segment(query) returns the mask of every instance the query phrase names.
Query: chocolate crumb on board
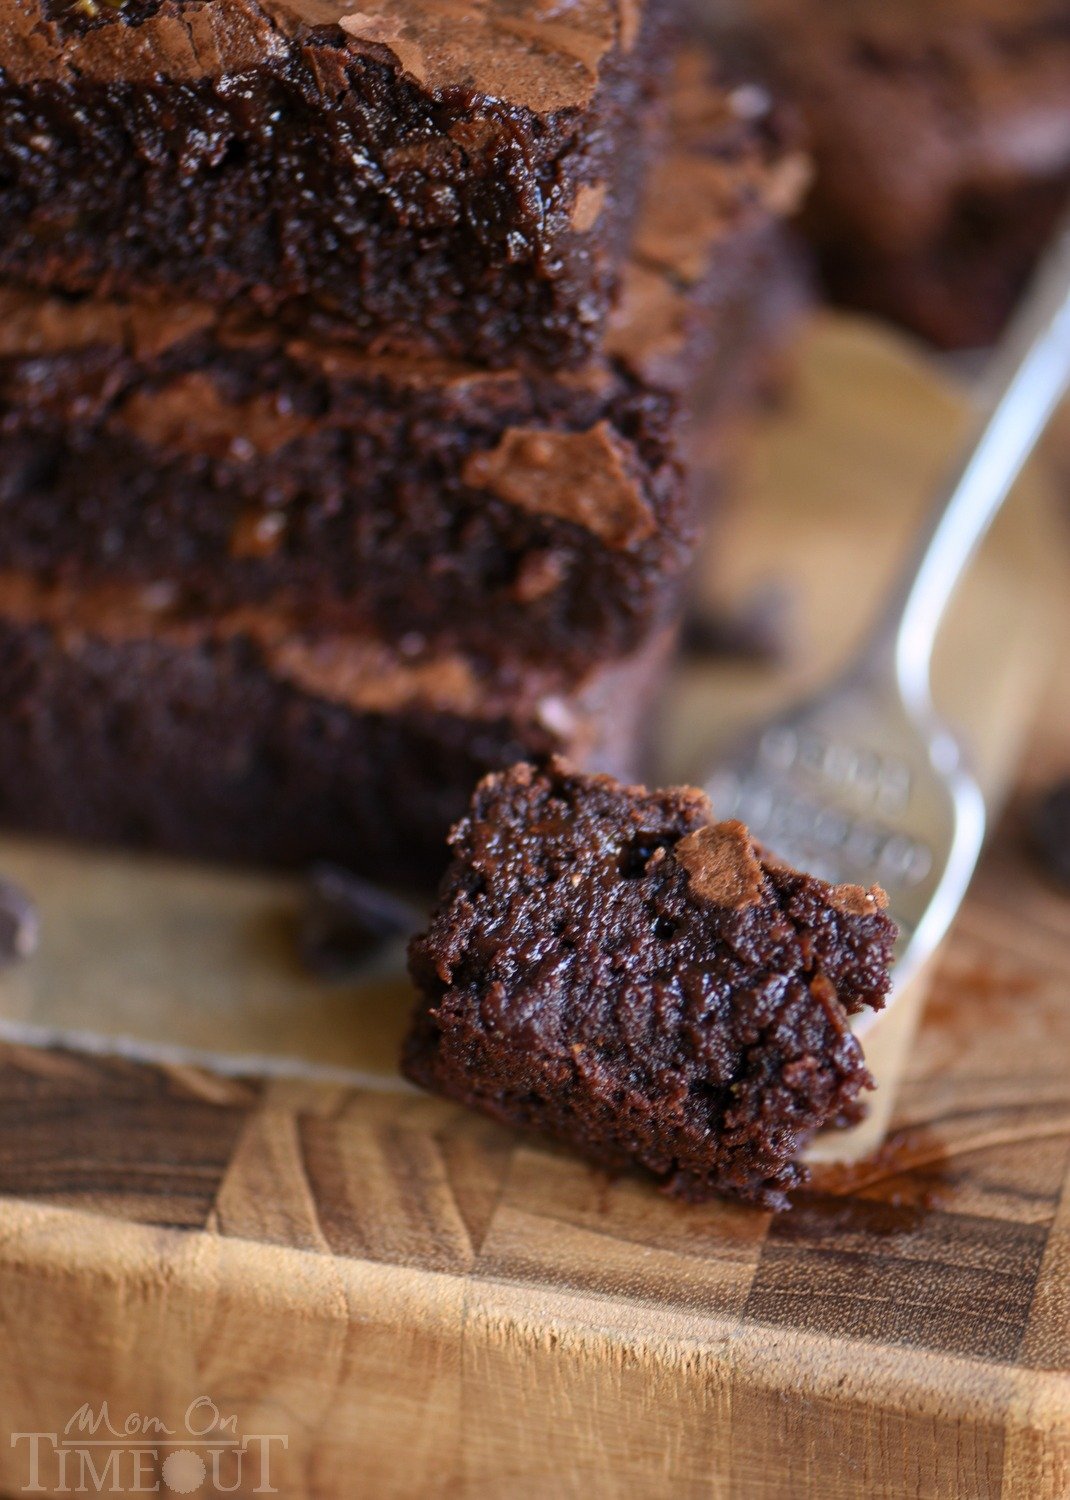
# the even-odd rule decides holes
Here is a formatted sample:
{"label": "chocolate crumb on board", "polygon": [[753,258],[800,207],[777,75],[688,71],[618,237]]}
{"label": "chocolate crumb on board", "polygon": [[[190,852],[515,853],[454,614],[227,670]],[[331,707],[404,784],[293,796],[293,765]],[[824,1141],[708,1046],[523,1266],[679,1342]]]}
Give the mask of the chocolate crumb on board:
{"label": "chocolate crumb on board", "polygon": [[0,878],[0,969],[29,958],[35,951],[39,942],[40,923],[38,910],[35,904],[21,888],[9,880]]}
{"label": "chocolate crumb on board", "polygon": [[1070,776],[1066,776],[1055,783],[1037,799],[1031,811],[1028,830],[1031,847],[1049,875],[1065,887],[1070,888]]}
{"label": "chocolate crumb on board", "polygon": [[325,863],[314,866],[307,877],[299,931],[300,956],[306,968],[320,977],[342,978],[391,941],[412,935],[421,923],[420,913],[406,901],[340,867]]}

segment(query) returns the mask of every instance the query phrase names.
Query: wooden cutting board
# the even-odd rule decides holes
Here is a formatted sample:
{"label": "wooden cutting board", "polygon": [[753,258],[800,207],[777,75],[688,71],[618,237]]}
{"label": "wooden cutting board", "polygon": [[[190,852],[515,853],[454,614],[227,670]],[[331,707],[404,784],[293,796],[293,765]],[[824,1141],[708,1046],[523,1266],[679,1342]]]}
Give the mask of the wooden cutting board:
{"label": "wooden cutting board", "polygon": [[[866,1496],[1067,1497],[1070,1486],[1070,900],[1046,887],[1024,854],[1018,803],[1012,802],[930,984],[921,1030],[910,1036],[920,989],[875,1037],[881,1105],[862,1134],[822,1145],[813,1184],[781,1219],[737,1207],[673,1205],[640,1180],[611,1181],[570,1158],[403,1087],[392,1066],[409,996],[394,954],[358,985],[321,987],[294,968],[287,929],[296,895],[286,881],[4,841],[0,865],[42,897],[46,935],[38,958],[0,983],[0,1428],[0,1493],[24,1493],[34,1454],[43,1490],[66,1494],[109,1464],[110,1494],[158,1483],[161,1493],[277,1493],[290,1497],[704,1496],[740,1500],[852,1500]],[[796,593],[793,658],[780,670],[739,665],[683,673],[666,716],[667,773],[688,774],[718,733],[824,670],[858,631],[954,441],[964,402],[905,347],[854,322],[820,325],[806,346],[797,396],[762,432],[736,517],[720,545],[726,582],[742,598],[764,577],[785,575]],[[1051,608],[1066,583],[1041,476],[1033,476],[1003,518],[950,622],[937,673],[942,704],[968,727],[989,795],[1001,800],[1044,679],[1047,643],[1064,664],[1070,633]],[[1020,789],[1070,762],[1070,687],[1064,665],[1044,693]],[[118,1436],[64,1427],[86,1402],[95,1417],[103,1400]]]}

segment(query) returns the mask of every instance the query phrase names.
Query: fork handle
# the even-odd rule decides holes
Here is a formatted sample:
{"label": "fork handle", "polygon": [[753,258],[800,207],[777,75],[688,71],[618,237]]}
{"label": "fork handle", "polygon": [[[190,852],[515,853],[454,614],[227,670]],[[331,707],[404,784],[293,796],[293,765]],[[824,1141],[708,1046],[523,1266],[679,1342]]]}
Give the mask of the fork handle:
{"label": "fork handle", "polygon": [[1061,225],[1013,319],[992,356],[978,389],[979,426],[945,493],[923,529],[916,554],[891,597],[884,619],[863,659],[863,668],[892,650],[896,676],[906,702],[922,715],[930,711],[930,664],[937,632],[947,605],[963,573],[1070,385],[1070,214]]}

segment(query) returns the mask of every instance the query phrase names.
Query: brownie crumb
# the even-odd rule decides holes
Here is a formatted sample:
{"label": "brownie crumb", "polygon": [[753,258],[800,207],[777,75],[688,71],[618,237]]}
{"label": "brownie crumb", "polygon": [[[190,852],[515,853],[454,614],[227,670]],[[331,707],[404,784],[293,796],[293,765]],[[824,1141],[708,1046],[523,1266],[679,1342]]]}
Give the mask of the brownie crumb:
{"label": "brownie crumb", "polygon": [[20,887],[10,881],[0,878],[0,969],[31,957],[38,945],[40,928],[39,914],[36,905]]}
{"label": "brownie crumb", "polygon": [[411,936],[420,924],[420,913],[405,901],[341,868],[327,863],[315,866],[308,875],[298,940],[302,961],[310,971],[322,977],[337,978],[345,976],[393,940]]}
{"label": "brownie crumb", "polygon": [[1030,842],[1033,850],[1048,874],[1065,887],[1070,888],[1070,776],[1059,781],[1038,798],[1032,810],[1029,822]]}
{"label": "brownie crumb", "polygon": [[580,775],[557,759],[543,770],[525,763],[484,780],[450,839],[454,855],[428,929],[410,944],[410,970],[420,995],[401,1065],[410,1079],[509,1124],[553,1136],[608,1170],[642,1166],[670,1193],[696,1201],[717,1193],[773,1209],[786,1208],[790,1191],[806,1177],[797,1155],[818,1127],[858,1118],[858,1095],[873,1085],[848,1017],[884,1004],[896,931],[879,890],[830,886],[771,857],[738,822],[716,823],[707,796],[691,787],[652,792],[601,776]]}
{"label": "brownie crumb", "polygon": [[687,871],[693,893],[714,906],[729,909],[739,909],[760,904],[764,889],[764,873],[748,831],[738,819],[703,827],[681,839],[675,849],[675,860]]}

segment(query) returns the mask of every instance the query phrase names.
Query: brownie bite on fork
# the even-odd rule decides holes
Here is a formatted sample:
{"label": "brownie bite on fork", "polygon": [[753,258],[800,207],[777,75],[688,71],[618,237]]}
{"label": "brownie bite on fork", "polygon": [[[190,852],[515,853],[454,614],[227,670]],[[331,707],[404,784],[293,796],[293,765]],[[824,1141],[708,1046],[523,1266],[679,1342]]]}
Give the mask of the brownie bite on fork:
{"label": "brownie bite on fork", "polygon": [[797,1155],[818,1128],[851,1116],[870,1081],[849,1016],[885,1002],[895,933],[881,890],[829,884],[786,866],[755,845],[739,822],[716,823],[706,795],[688,787],[659,792],[574,772],[558,760],[542,770],[525,763],[484,780],[451,837],[453,856],[427,930],[410,947],[410,970],[420,995],[404,1054],[403,1069],[412,1080],[515,1127],[543,1132],[607,1168],[644,1167],[670,1192],[693,1200],[720,1193],[777,1210],[806,1175]]}

